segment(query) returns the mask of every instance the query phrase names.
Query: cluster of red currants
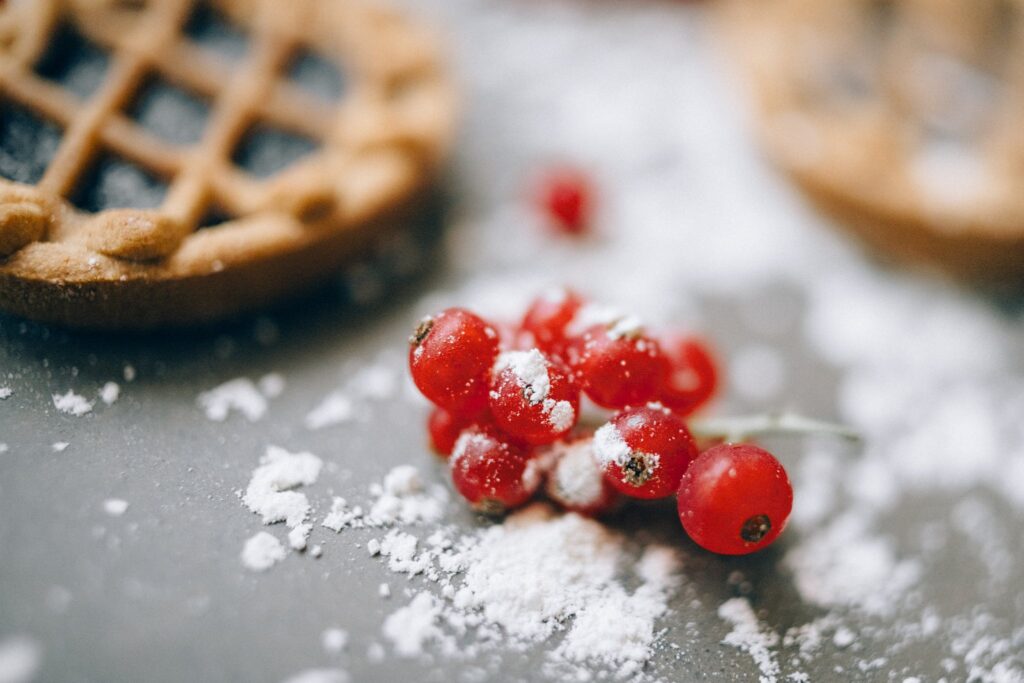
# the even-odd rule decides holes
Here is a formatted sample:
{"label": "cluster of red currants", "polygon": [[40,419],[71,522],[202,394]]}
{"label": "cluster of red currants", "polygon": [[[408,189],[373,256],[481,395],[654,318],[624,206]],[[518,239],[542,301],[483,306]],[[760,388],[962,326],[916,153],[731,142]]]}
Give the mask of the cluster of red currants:
{"label": "cluster of red currants", "polygon": [[[792,490],[783,466],[769,453],[751,444],[719,444],[701,453],[684,420],[709,400],[715,392],[718,372],[706,346],[698,339],[680,334],[650,337],[636,319],[588,302],[571,290],[557,290],[533,300],[520,324],[498,328],[468,310],[453,307],[423,320],[410,339],[409,367],[416,386],[435,406],[427,424],[434,450],[449,458],[454,486],[476,509],[495,514],[525,504],[544,483],[547,496],[568,510],[594,516],[613,510],[623,498],[656,499],[677,495],[680,520],[691,538],[705,549],[724,554],[745,554],[768,546],[782,531],[792,506]],[[595,431],[579,427],[581,394],[600,407],[617,412]]]}

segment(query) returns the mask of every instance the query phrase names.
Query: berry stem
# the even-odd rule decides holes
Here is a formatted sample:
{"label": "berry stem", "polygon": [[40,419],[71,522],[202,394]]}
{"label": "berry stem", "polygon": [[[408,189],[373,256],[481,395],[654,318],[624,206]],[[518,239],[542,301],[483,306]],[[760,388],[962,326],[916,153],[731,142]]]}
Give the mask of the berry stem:
{"label": "berry stem", "polygon": [[852,441],[861,441],[861,435],[853,429],[843,425],[821,421],[788,412],[744,416],[695,419],[688,423],[693,434],[702,440],[723,440],[727,442],[742,442],[753,436],[767,434],[822,435],[830,435]]}

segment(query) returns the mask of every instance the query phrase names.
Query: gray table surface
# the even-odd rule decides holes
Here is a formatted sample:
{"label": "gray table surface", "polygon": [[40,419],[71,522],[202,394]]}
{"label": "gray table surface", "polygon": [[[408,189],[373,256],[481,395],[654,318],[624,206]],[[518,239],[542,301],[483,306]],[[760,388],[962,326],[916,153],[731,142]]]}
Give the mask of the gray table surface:
{"label": "gray table surface", "polygon": [[[703,9],[682,3],[436,1],[404,4],[446,29],[467,104],[458,153],[452,166],[445,234],[413,269],[385,278],[382,296],[358,304],[378,283],[376,266],[352,270],[317,297],[252,318],[196,332],[138,336],[83,334],[0,317],[0,384],[15,391],[0,408],[0,557],[0,638],[22,634],[41,644],[41,681],[277,681],[308,667],[339,666],[357,680],[459,680],[483,673],[490,680],[537,680],[548,644],[519,652],[491,651],[468,663],[430,654],[420,658],[368,657],[367,648],[382,642],[381,622],[424,582],[392,574],[362,546],[380,530],[313,531],[323,558],[291,556],[264,574],[248,573],[238,561],[242,543],[262,526],[237,498],[268,443],[315,453],[332,465],[307,492],[322,516],[331,492],[356,498],[395,464],[415,464],[429,480],[444,481],[445,473],[424,448],[423,406],[398,389],[392,399],[373,403],[367,418],[315,431],[303,427],[303,416],[368,362],[403,372],[404,341],[415,318],[439,303],[494,300],[516,283],[527,293],[540,283],[563,280],[629,302],[658,290],[666,301],[641,304],[670,320],[700,323],[731,360],[753,346],[772,350],[770,369],[786,368],[780,389],[760,392],[730,382],[716,408],[723,413],[789,407],[835,419],[843,370],[820,355],[805,333],[810,281],[786,275],[801,267],[770,249],[744,255],[743,240],[752,222],[773,229],[799,222],[792,234],[878,278],[879,296],[911,286],[929,300],[962,300],[975,315],[1001,320],[1017,347],[1001,378],[1023,385],[1021,316],[999,310],[981,296],[878,269],[827,230],[756,157],[721,72]],[[1001,660],[1011,670],[1022,647],[1024,560],[1020,547],[1023,512],[987,486],[930,488],[896,504],[875,520],[900,555],[918,558],[926,567],[909,610],[886,618],[840,609],[842,619],[859,633],[854,648],[825,643],[808,662],[779,646],[783,674],[800,671],[814,680],[966,680],[973,663],[987,676]],[[743,591],[768,627],[781,634],[829,611],[803,599],[781,560],[806,531],[797,527],[764,554],[738,559],[711,557],[686,541],[667,507],[629,509],[609,524],[678,547],[685,560],[685,581],[659,625],[666,633],[647,671],[666,680],[757,680],[753,659],[720,641],[731,628],[714,611],[728,597]],[[521,188],[540,163],[558,156],[579,159],[595,169],[604,189],[600,236],[578,247],[544,237],[521,207]],[[272,371],[284,375],[287,388],[257,423],[234,414],[224,423],[209,421],[195,403],[198,393],[237,376],[257,378]],[[676,239],[662,249],[658,230],[672,230],[677,211],[698,247],[737,272],[737,281],[704,288],[687,281],[656,288],[650,283],[691,261]],[[79,418],[56,412],[50,396],[71,389],[90,396],[112,379],[121,385],[121,399]],[[971,497],[997,521],[971,542],[956,534],[949,511]],[[987,637],[1007,644],[970,660],[956,641],[983,615],[972,645]],[[795,468],[808,450],[807,441],[783,437],[767,443]],[[330,626],[347,630],[351,641],[341,654],[325,653],[319,637]],[[464,530],[490,524],[453,502],[444,521]],[[911,628],[926,606],[941,618],[934,633]],[[855,449],[826,445],[845,469],[862,457]],[[103,511],[109,497],[129,501],[127,513],[116,518]],[[611,278],[606,265],[618,258],[629,261]],[[389,600],[376,594],[383,581],[395,592]],[[125,364],[136,369],[134,381],[124,381]],[[998,572],[984,560],[1001,557]],[[950,539],[929,546],[928,535]],[[737,570],[747,583],[727,580]],[[422,234],[436,238],[434,222]]]}

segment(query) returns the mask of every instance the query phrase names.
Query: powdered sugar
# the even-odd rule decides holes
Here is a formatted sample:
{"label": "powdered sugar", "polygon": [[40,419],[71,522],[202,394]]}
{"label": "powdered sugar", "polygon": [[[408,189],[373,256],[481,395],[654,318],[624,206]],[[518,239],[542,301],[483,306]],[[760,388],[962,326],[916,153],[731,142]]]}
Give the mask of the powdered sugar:
{"label": "powdered sugar", "polygon": [[99,392],[100,398],[104,404],[111,405],[117,401],[120,395],[120,387],[116,382],[108,381],[101,388]]}
{"label": "powdered sugar", "polygon": [[122,516],[128,509],[129,503],[123,499],[111,498],[104,501],[103,506],[105,513],[114,517]]}
{"label": "powdered sugar", "polygon": [[241,561],[246,568],[257,572],[265,571],[286,557],[286,550],[278,539],[265,531],[260,531],[246,541],[241,554]]}
{"label": "powdered sugar", "polygon": [[446,638],[437,623],[441,612],[441,604],[429,592],[421,592],[416,594],[410,603],[389,615],[384,622],[382,630],[384,636],[392,642],[396,655],[403,657],[410,657],[422,654],[428,643]]}
{"label": "powdered sugar", "polygon": [[[257,421],[265,415],[268,406],[267,401],[278,389],[284,387],[276,379],[266,380],[270,375],[262,378],[260,388],[248,378],[240,377],[226,382],[208,391],[201,393],[196,400],[208,419],[219,422],[225,421],[232,410],[239,412],[251,422]],[[270,391],[266,395],[261,389]]]}
{"label": "powdered sugar", "polygon": [[610,421],[603,425],[595,432],[593,450],[598,462],[604,467],[613,463],[621,467],[627,464],[631,456],[631,450],[619,431]]}
{"label": "powdered sugar", "polygon": [[5,400],[12,396],[14,392],[10,387],[4,386],[0,386],[0,400]]}
{"label": "powdered sugar", "polygon": [[323,526],[338,532],[345,528],[382,527],[397,524],[415,524],[437,522],[441,517],[448,499],[447,489],[436,485],[426,486],[416,468],[409,465],[399,465],[386,474],[382,483],[374,483],[369,488],[372,499],[367,512],[360,505],[350,506],[345,498],[339,496],[333,497],[331,509],[322,522]]}
{"label": "powdered sugar", "polygon": [[350,397],[340,391],[336,391],[329,394],[311,411],[305,416],[305,426],[309,429],[314,430],[338,424],[352,419],[355,415],[354,404]]}
{"label": "powdered sugar", "polygon": [[82,416],[92,411],[95,402],[91,401],[69,389],[65,394],[53,394],[52,398],[53,404],[57,410],[63,413],[77,417]]}
{"label": "powdered sugar", "polygon": [[554,447],[557,463],[550,473],[551,485],[557,488],[559,495],[566,503],[583,508],[594,505],[601,501],[604,494],[603,474],[594,461],[593,441],[585,439]]}
{"label": "powdered sugar", "polygon": [[291,453],[277,446],[268,446],[259,466],[253,472],[247,488],[243,496],[243,503],[253,512],[260,515],[265,525],[283,521],[288,526],[293,528],[305,521],[310,509],[309,501],[304,493],[288,490],[299,486],[312,484],[317,480],[323,464],[319,457],[307,452]]}
{"label": "powdered sugar", "polygon": [[[544,641],[557,631],[567,631],[561,645],[547,654],[550,662],[582,674],[588,665],[603,664],[628,675],[638,672],[652,654],[659,635],[654,623],[666,613],[668,601],[679,580],[679,559],[674,549],[650,545],[636,562],[624,538],[599,523],[574,514],[556,515],[548,506],[536,504],[509,516],[503,523],[453,541],[442,533],[432,535],[421,551],[417,539],[393,529],[380,545],[392,571],[425,575],[442,583],[441,597],[422,591],[385,621],[384,633],[403,657],[419,654],[433,646],[443,653],[454,654],[452,636],[471,626],[477,633],[477,647],[494,638],[502,638],[521,647]],[[640,586],[629,592],[617,577],[632,568]]]}
{"label": "powdered sugar", "polygon": [[0,683],[29,683],[35,679],[42,660],[42,648],[37,641],[26,636],[19,635],[0,640]]}
{"label": "powdered sugar", "polygon": [[524,394],[531,404],[538,404],[546,399],[550,390],[550,380],[547,367],[547,362],[543,355],[536,349],[528,351],[511,351],[500,354],[495,364],[495,373],[510,368],[523,389]]}
{"label": "powdered sugar", "polygon": [[732,631],[726,635],[722,642],[748,653],[758,667],[761,683],[776,683],[780,674],[780,668],[773,651],[780,641],[778,634],[768,630],[760,624],[749,603],[745,598],[732,598],[721,604],[718,609],[718,616],[730,623],[733,627]]}

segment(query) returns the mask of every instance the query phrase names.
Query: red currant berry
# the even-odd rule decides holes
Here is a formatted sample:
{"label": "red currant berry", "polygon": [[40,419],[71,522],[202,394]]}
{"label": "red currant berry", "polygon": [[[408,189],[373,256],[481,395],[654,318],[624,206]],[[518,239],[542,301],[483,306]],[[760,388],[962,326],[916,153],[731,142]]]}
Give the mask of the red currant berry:
{"label": "red currant berry", "polygon": [[472,427],[462,432],[456,443],[450,459],[453,484],[458,491],[475,509],[490,514],[498,514],[521,505],[531,498],[539,486],[542,476],[541,468],[529,448],[519,445],[492,428]]}
{"label": "red currant berry", "polygon": [[566,234],[577,235],[584,233],[591,225],[593,206],[593,190],[589,178],[579,170],[564,168],[549,173],[542,184],[539,202],[554,228]]}
{"label": "red currant berry", "polygon": [[786,471],[776,458],[761,448],[748,444],[723,444],[707,450],[694,461],[681,480],[678,496],[678,511],[683,527],[694,542],[706,549],[719,554],[736,555],[747,554],[770,545],[786,525],[792,506],[793,492]]}
{"label": "red currant berry", "polygon": [[536,349],[528,351],[512,351],[501,354],[495,364],[489,397],[490,409],[496,423],[505,431],[532,444],[545,444],[554,442],[569,432],[576,425],[579,409],[579,389],[567,372],[549,361]]}
{"label": "red currant berry", "polygon": [[473,420],[450,413],[442,408],[434,407],[429,416],[427,425],[432,449],[439,455],[446,458],[450,455],[461,432],[475,423]]}
{"label": "red currant berry", "polygon": [[460,308],[450,308],[432,317],[424,318],[410,339],[409,361],[412,379],[423,395],[437,405],[455,414],[473,416],[482,412],[486,407],[490,371],[499,348],[498,334],[493,327],[471,312]]}
{"label": "red currant berry", "polygon": [[683,416],[690,415],[705,405],[715,394],[718,384],[718,373],[716,365],[707,345],[700,340],[693,337],[678,335],[671,335],[662,339],[661,347],[669,361],[671,369],[660,394],[660,402]]}
{"label": "red currant berry", "polygon": [[654,499],[669,496],[677,490],[683,474],[697,456],[697,449],[692,436],[682,420],[666,408],[656,404],[622,410],[597,431],[594,437],[594,450],[598,463],[611,484],[620,491],[635,498]]}
{"label": "red currant berry", "polygon": [[522,321],[521,328],[532,336],[537,348],[549,355],[560,355],[567,341],[566,329],[584,304],[584,299],[568,288],[558,288],[546,292],[534,300],[529,307]]}
{"label": "red currant berry", "polygon": [[655,398],[663,385],[669,369],[668,362],[655,341],[643,335],[641,328],[632,318],[623,318],[613,324],[591,326],[582,336],[582,351],[575,368],[581,380],[582,388],[595,403],[605,408],[620,408],[632,405],[640,405]]}
{"label": "red currant berry", "polygon": [[546,490],[548,497],[566,510],[589,516],[598,516],[609,512],[615,508],[620,498],[615,488],[607,481],[598,465],[593,451],[595,443],[590,436],[570,442],[553,445],[550,455],[554,460],[546,480]]}

